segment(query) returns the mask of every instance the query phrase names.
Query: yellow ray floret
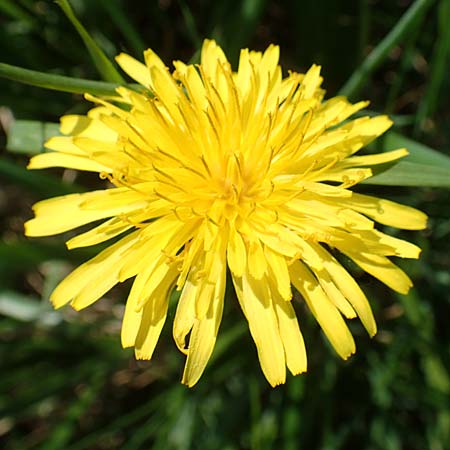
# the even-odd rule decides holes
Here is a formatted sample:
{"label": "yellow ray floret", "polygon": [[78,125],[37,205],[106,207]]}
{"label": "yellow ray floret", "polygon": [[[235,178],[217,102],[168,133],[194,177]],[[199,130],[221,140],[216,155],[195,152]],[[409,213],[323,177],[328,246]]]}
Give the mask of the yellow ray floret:
{"label": "yellow ray floret", "polygon": [[120,86],[115,97],[102,98],[86,95],[86,99],[98,105],[85,116],[71,115],[61,118],[61,135],[47,141],[48,152],[32,158],[28,168],[62,167],[96,172],[111,185],[103,190],[65,196],[36,203],[35,216],[24,225],[27,236],[48,236],[100,221],[93,228],[67,240],[69,249],[116,240],[65,278],[50,296],[55,308],[70,303],[77,311],[95,302],[117,283],[135,277],[125,308],[121,336],[123,347],[134,347],[137,359],[151,359],[168,314],[170,299],[178,298],[173,324],[173,339],[186,358],[182,382],[191,387],[199,380],[213,352],[222,317],[226,290],[234,291],[254,341],[262,370],[272,387],[285,382],[287,368],[294,376],[307,370],[306,350],[297,315],[302,301],[311,312],[339,356],[345,359],[355,352],[355,343],[345,320],[358,317],[371,337],[376,333],[376,323],[368,300],[350,273],[339,263],[339,253],[397,292],[406,293],[412,285],[410,278],[388,258],[419,258],[420,248],[377,230],[377,223],[407,230],[423,230],[427,218],[421,211],[383,199],[355,193],[350,188],[372,175],[372,167],[407,155],[406,148],[380,154],[354,155],[393,124],[387,116],[350,118],[369,104],[365,102],[351,104],[344,96],[325,100],[320,66],[314,65],[304,74],[292,72],[283,78],[277,45],[270,45],[265,52],[242,50],[237,71],[233,71],[222,49],[213,40],[204,41],[199,66],[176,61],[172,72],[152,50],[146,50],[143,63],[123,53],[116,58],[123,70],[140,86],[136,90]]}

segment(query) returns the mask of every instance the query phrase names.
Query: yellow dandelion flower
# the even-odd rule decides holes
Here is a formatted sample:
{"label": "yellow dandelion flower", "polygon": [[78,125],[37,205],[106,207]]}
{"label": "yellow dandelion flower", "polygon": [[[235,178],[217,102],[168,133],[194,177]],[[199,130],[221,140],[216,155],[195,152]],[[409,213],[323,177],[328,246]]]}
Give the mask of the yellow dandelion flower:
{"label": "yellow dandelion flower", "polygon": [[45,144],[51,151],[31,158],[30,169],[58,166],[96,172],[113,184],[108,189],[64,196],[39,202],[34,207],[36,216],[25,224],[27,236],[44,236],[60,233],[99,220],[100,225],[67,241],[68,249],[93,245],[120,236],[113,244],[72,272],[50,296],[56,309],[68,303],[77,310],[88,307],[119,282],[135,277],[125,308],[121,335],[123,347],[134,347],[137,359],[150,359],[166,319],[169,298],[174,288],[180,293],[173,325],[173,337],[178,347],[187,357],[182,382],[192,387],[200,378],[213,350],[222,315],[228,271],[255,344],[262,369],[272,387],[286,381],[286,367],[295,375],[307,370],[306,350],[293,305],[292,285],[298,291],[338,354],[345,359],[355,352],[355,343],[344,319],[358,316],[371,337],[377,328],[367,298],[353,278],[329,250],[336,249],[396,292],[405,293],[413,286],[407,275],[390,261],[389,257],[418,258],[419,247],[376,230],[374,222],[414,231],[426,227],[426,216],[418,210],[389,201],[352,192],[349,188],[372,175],[370,166],[395,160],[407,154],[405,149],[365,156],[353,155],[392,126],[387,116],[348,118],[367,105],[367,101],[351,104],[343,96],[324,100],[320,67],[314,65],[304,74],[292,72],[283,79],[278,46],[270,45],[264,53],[242,49],[237,72],[232,69],[221,48],[213,40],[204,41],[200,65],[188,65],[176,60],[172,73],[152,50],[145,51],[145,65],[124,53],[117,56],[117,63],[143,87],[138,90],[120,87],[115,98],[85,97],[98,105],[84,116],[70,115],[61,118],[62,136],[52,138]]}

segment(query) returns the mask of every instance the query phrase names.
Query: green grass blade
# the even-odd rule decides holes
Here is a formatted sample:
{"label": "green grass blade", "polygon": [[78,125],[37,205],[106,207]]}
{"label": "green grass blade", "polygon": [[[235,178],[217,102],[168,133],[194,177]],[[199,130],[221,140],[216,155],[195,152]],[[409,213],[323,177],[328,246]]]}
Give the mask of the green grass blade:
{"label": "green grass blade", "polygon": [[[79,440],[71,445],[66,447],[66,450],[83,450],[92,448],[98,441],[98,439],[116,433],[120,430],[127,428],[129,429],[135,426],[138,421],[148,418],[156,411],[161,410],[162,407],[168,405],[168,393],[166,392],[155,397],[136,408],[126,412],[109,423],[102,428],[97,429],[83,437]],[[181,386],[175,386],[171,388],[171,392],[180,390]]]}
{"label": "green grass blade", "polygon": [[9,0],[0,0],[0,11],[14,19],[27,23],[33,23],[34,19],[32,17],[13,1]]}
{"label": "green grass blade", "polygon": [[0,77],[6,78],[15,81],[47,89],[60,91],[79,94],[89,93],[95,95],[116,95],[115,89],[121,84],[115,83],[103,82],[69,77],[65,76],[51,74],[27,69],[3,63],[0,63]]}
{"label": "green grass blade", "polygon": [[388,151],[397,148],[405,147],[410,153],[406,158],[401,160],[404,161],[429,165],[433,165],[450,169],[450,157],[414,140],[395,132],[388,132],[383,139],[383,150]]}
{"label": "green grass blade", "polygon": [[68,0],[57,0],[57,3],[61,8],[67,17],[78,32],[84,43],[99,73],[105,81],[118,83],[122,83],[125,81],[112,63],[106,56],[81,23],[76,17]]}
{"label": "green grass blade", "polygon": [[429,116],[433,114],[437,106],[442,88],[447,79],[448,60],[450,49],[450,28],[449,24],[450,16],[450,0],[441,0],[439,6],[436,10],[438,18],[438,38],[435,47],[431,65],[431,69],[427,87],[425,92],[421,97],[421,99],[416,117],[415,131],[416,135],[423,127],[425,121]]}
{"label": "green grass blade", "polygon": [[430,165],[405,161],[401,161],[393,165],[386,165],[378,170],[374,170],[375,175],[361,182],[365,184],[393,186],[437,187],[444,188],[450,188],[450,168]]}
{"label": "green grass blade", "polygon": [[[411,31],[405,40],[404,48],[401,60],[395,72],[395,77],[388,91],[386,103],[385,112],[391,116],[395,109],[397,101],[404,86],[406,75],[411,68],[414,56],[417,46],[417,41],[420,35],[422,28],[422,23],[418,23],[416,27]],[[395,123],[396,127],[398,125],[396,121]],[[414,118],[413,123],[417,120]]]}
{"label": "green grass blade", "polygon": [[19,185],[22,185],[41,197],[48,197],[68,194],[81,191],[76,186],[62,182],[58,178],[48,175],[36,172],[32,172],[14,163],[3,158],[0,158],[0,175],[1,177]]}
{"label": "green grass blade", "polygon": [[92,374],[88,384],[84,386],[82,391],[78,398],[68,407],[64,419],[56,425],[49,437],[41,448],[43,450],[59,450],[66,447],[77,430],[78,421],[98,398],[105,381],[106,371],[103,367],[99,366]]}
{"label": "green grass blade", "polygon": [[400,19],[395,26],[372,51],[360,66],[353,73],[341,89],[339,94],[351,98],[358,94],[361,89],[366,83],[371,75],[384,61],[393,47],[401,42],[409,33],[413,28],[417,26],[429,8],[433,4],[434,0],[416,0],[415,2]]}
{"label": "green grass blade", "polygon": [[130,21],[127,14],[123,9],[121,3],[109,0],[100,0],[101,5],[109,15],[114,24],[121,32],[130,47],[137,56],[141,56],[147,47],[144,41],[142,40],[138,30],[133,25]]}
{"label": "green grass blade", "polygon": [[184,0],[177,0],[182,13],[186,29],[189,37],[191,41],[195,48],[200,48],[202,44],[202,40],[198,31],[194,15],[193,15],[189,6]]}

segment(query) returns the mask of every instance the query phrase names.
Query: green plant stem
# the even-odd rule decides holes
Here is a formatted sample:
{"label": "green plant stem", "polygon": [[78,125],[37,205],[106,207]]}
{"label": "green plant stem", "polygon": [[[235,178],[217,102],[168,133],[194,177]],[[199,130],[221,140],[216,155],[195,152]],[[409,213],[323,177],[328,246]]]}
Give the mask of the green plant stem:
{"label": "green plant stem", "polygon": [[339,94],[350,98],[356,95],[366,83],[371,74],[375,71],[386,58],[393,47],[399,43],[417,24],[424,16],[429,7],[433,4],[434,0],[416,0],[416,2],[407,10],[394,27],[371,52],[360,66],[353,73],[341,89]]}
{"label": "green plant stem", "polygon": [[51,74],[27,69],[3,63],[0,63],[0,77],[43,88],[60,91],[79,94],[88,93],[95,95],[116,95],[115,89],[120,86],[119,84],[74,78],[65,76]]}

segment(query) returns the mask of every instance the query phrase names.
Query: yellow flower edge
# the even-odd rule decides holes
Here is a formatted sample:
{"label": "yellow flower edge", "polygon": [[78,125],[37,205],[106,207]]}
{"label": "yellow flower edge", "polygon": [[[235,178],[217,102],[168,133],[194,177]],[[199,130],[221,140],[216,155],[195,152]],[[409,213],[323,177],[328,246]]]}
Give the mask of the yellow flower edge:
{"label": "yellow flower edge", "polygon": [[[221,48],[213,40],[204,40],[200,65],[188,65],[176,60],[172,73],[152,50],[144,52],[145,64],[123,53],[115,59],[125,72],[142,86],[138,90],[120,87],[115,98],[85,97],[97,105],[85,115],[68,115],[61,118],[61,136],[51,138],[45,145],[51,151],[32,157],[28,168],[62,167],[97,172],[113,186],[88,193],[67,195],[35,203],[35,217],[24,224],[27,236],[45,236],[61,233],[92,222],[101,223],[66,242],[70,249],[97,244],[119,236],[113,244],[69,274],[52,293],[51,300],[57,309],[68,303],[77,310],[90,306],[116,284],[135,277],[124,311],[121,336],[123,347],[134,347],[137,359],[151,359],[167,314],[169,298],[175,288],[180,294],[173,323],[174,342],[187,357],[182,382],[192,387],[199,380],[213,351],[222,316],[227,270],[255,343],[263,373],[273,387],[286,381],[286,366],[294,376],[307,370],[306,349],[293,303],[300,299],[306,304],[337,353],[345,359],[355,352],[355,343],[344,319],[359,318],[371,337],[376,333],[376,325],[368,300],[350,273],[335,258],[332,248],[354,261],[359,267],[399,293],[407,293],[413,282],[388,257],[419,258],[419,247],[376,230],[375,223],[408,230],[425,229],[427,216],[416,209],[386,200],[352,192],[351,187],[372,175],[371,166],[392,161],[408,154],[404,148],[381,154],[354,156],[360,149],[387,130],[392,123],[388,116],[349,118],[368,105],[367,101],[353,104],[342,96],[325,100],[319,66],[314,65],[304,74],[291,72],[284,78],[279,62],[279,47],[271,44],[263,53],[242,49],[237,72],[233,71]],[[300,295],[293,300],[292,285]]]}

